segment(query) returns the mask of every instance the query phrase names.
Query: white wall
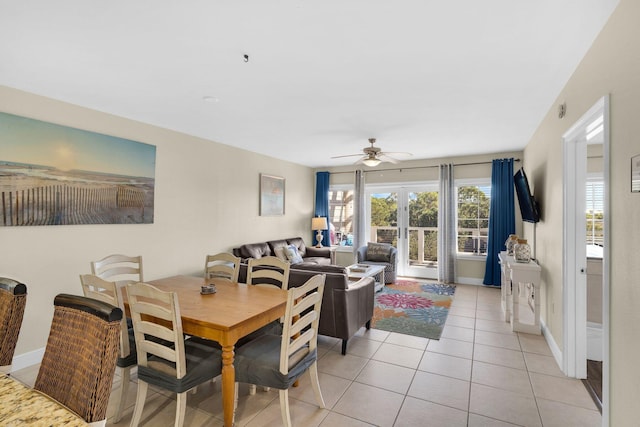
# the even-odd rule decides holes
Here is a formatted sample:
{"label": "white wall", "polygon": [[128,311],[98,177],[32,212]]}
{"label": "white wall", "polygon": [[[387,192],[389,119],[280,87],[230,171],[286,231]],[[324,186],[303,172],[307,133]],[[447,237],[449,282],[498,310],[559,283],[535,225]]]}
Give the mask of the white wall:
{"label": "white wall", "polygon": [[[620,4],[542,121],[525,150],[525,168],[535,195],[541,201],[542,219],[537,228],[538,257],[542,270],[542,292],[543,315],[556,343],[562,344],[562,217],[562,180],[563,170],[561,136],[603,95],[610,94],[610,171],[610,216],[610,299],[610,380],[611,388],[609,425],[616,427],[637,426],[640,418],[640,406],[636,403],[640,390],[640,365],[637,358],[640,353],[640,264],[638,260],[638,244],[640,237],[640,193],[630,193],[630,157],[640,154],[640,7],[638,0],[621,0]],[[557,105],[566,101],[567,114],[562,120],[557,117]],[[533,229],[525,227],[525,233],[531,237]]]}
{"label": "white wall", "polygon": [[[23,281],[29,289],[25,315],[15,355],[27,353],[45,346],[53,311],[53,298],[58,292],[81,294],[79,275],[90,272],[89,262],[113,253],[143,255],[145,280],[176,274],[200,274],[206,254],[227,250],[240,244],[301,235],[307,243],[311,243],[310,219],[313,215],[314,195],[314,174],[311,169],[209,141],[0,86],[0,111],[156,145],[155,219],[152,225],[102,225],[11,227],[0,227],[0,275]],[[286,178],[285,216],[261,218],[258,213],[259,173],[278,175]],[[0,140],[0,160],[2,155]]]}

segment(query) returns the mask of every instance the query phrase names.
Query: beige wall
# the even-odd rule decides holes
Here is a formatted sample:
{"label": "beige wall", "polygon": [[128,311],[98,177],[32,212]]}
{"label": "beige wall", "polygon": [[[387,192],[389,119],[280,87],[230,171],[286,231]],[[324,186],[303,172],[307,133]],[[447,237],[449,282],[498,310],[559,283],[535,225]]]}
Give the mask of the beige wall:
{"label": "beige wall", "polygon": [[[640,366],[637,361],[640,350],[640,264],[638,260],[638,244],[640,237],[640,193],[630,193],[630,157],[640,154],[640,13],[640,2],[633,0],[622,0],[597,39],[544,118],[525,150],[525,168],[535,195],[541,202],[542,220],[537,227],[538,258],[542,269],[544,319],[556,342],[562,345],[562,154],[561,137],[596,101],[606,94],[610,94],[610,118],[611,122],[610,143],[610,241],[610,380],[611,388],[609,425],[617,427],[637,425],[640,414],[640,407],[637,403],[640,380]],[[562,119],[557,118],[557,105],[566,101],[567,115]],[[525,227],[525,233],[531,236],[534,229]]]}
{"label": "beige wall", "polygon": [[[52,306],[53,296],[62,292],[77,294],[81,292],[78,274],[89,272],[89,263],[113,252],[143,256],[146,281],[173,274],[200,274],[206,254],[228,250],[235,245],[275,238],[302,236],[309,244],[311,238],[310,223],[314,202],[314,175],[312,169],[182,134],[67,104],[0,86],[0,111],[152,144],[157,146],[154,225],[102,225],[15,227],[0,227],[0,275],[18,279],[28,285],[28,302],[16,354],[20,355],[45,346],[53,310]],[[283,176],[286,180],[285,216],[277,217],[259,217],[258,212],[259,172]]]}
{"label": "beige wall", "polygon": [[[428,181],[439,181],[438,164],[451,163],[461,166],[454,167],[454,179],[491,178],[491,159],[510,158],[523,159],[523,152],[504,152],[495,154],[408,161],[398,165],[383,163],[374,168],[358,165],[366,172],[365,179],[367,184],[390,184],[413,183]],[[480,284],[484,278],[485,268],[485,258],[477,259],[460,258],[457,262],[456,273],[460,283]],[[355,165],[331,168],[321,170],[329,170],[332,174],[330,178],[332,184],[353,184],[354,178],[353,172]],[[516,233],[520,233],[521,229],[519,209],[516,198]],[[514,169],[520,168],[521,162],[514,163]],[[469,163],[481,163],[471,165]],[[351,173],[339,173],[348,171]]]}

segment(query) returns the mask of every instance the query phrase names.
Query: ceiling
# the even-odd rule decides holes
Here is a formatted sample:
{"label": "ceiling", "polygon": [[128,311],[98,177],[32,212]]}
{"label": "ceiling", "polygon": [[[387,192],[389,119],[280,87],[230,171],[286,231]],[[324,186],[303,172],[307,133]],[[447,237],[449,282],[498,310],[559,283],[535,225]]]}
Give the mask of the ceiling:
{"label": "ceiling", "polygon": [[617,4],[619,0],[375,0],[273,0],[191,0],[186,2],[162,0],[70,1],[0,0],[0,84],[312,167],[338,166],[353,163],[357,158],[330,159],[334,156],[359,153],[373,136],[383,151],[411,152],[418,159],[522,150]]}

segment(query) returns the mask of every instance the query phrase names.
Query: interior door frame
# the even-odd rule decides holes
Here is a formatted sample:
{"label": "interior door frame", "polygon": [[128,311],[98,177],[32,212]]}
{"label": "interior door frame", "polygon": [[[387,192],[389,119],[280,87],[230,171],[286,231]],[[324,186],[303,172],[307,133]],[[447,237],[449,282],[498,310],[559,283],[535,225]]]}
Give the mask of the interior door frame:
{"label": "interior door frame", "polygon": [[[586,273],[586,253],[581,266],[577,260],[581,250],[586,252],[586,237],[582,234],[582,244],[580,248],[580,237],[576,235],[576,228],[572,225],[577,217],[576,207],[574,202],[583,189],[586,176],[586,128],[596,117],[603,116],[603,152],[604,208],[604,230],[602,302],[603,330],[602,426],[609,426],[610,367],[610,309],[609,259],[610,255],[610,137],[609,94],[597,101],[562,137],[563,151],[563,208],[563,339],[562,370],[569,377],[586,378],[587,339],[586,302],[586,275],[581,275],[580,268]],[[584,286],[580,286],[581,276],[584,280]],[[584,170],[580,163],[584,161]]]}

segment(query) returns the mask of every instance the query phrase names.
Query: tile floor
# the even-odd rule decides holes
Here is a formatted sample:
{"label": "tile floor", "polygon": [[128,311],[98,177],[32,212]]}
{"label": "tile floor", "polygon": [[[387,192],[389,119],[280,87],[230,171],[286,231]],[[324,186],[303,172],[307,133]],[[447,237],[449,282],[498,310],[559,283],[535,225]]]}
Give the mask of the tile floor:
{"label": "tile floor", "polygon": [[[371,426],[471,426],[476,427],[501,426],[601,426],[601,417],[581,381],[563,377],[544,339],[540,336],[512,333],[508,325],[499,319],[501,314],[499,290],[476,286],[458,285],[453,304],[440,341],[375,330],[361,330],[350,340],[346,357],[340,354],[340,340],[320,336],[319,366],[321,387],[327,409],[318,409],[306,374],[301,380],[301,386],[290,390],[291,415],[294,426],[350,427]],[[281,425],[278,391],[260,391],[249,397],[246,387],[241,387],[235,425],[248,427]],[[197,393],[189,394],[185,426],[222,426],[220,385],[218,381],[198,387]],[[149,392],[141,422],[143,426],[173,426],[175,411],[175,397],[163,391]],[[129,390],[128,406],[120,423],[114,425],[110,418],[106,426],[128,426],[132,414],[136,388],[135,375]],[[36,381],[37,365],[14,373],[14,377],[30,385]],[[112,416],[114,408],[111,401],[108,415]]]}

